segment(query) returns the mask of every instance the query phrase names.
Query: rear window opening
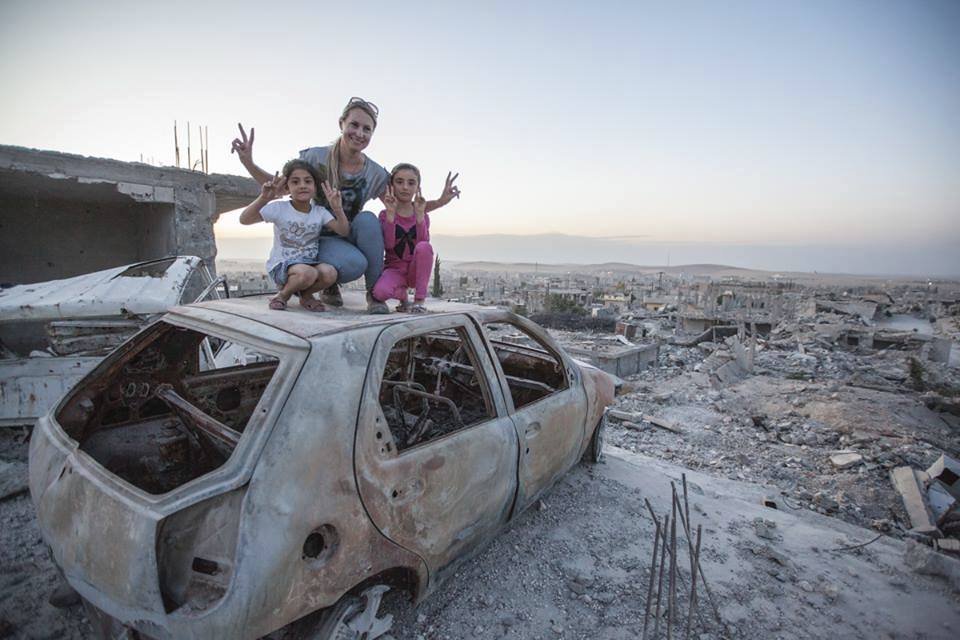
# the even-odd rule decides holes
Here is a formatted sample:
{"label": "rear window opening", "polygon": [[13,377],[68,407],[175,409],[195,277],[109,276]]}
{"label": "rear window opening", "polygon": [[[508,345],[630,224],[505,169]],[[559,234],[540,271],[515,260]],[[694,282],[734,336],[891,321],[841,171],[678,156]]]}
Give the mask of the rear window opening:
{"label": "rear window opening", "polygon": [[109,360],[92,376],[83,381],[56,416],[63,430],[79,443],[79,447],[109,471],[150,494],[163,494],[218,468],[227,461],[238,444],[279,365],[279,359],[252,347],[161,321],[140,335],[117,359]]}
{"label": "rear window opening", "polygon": [[491,322],[484,325],[486,331],[504,373],[515,408],[518,409],[567,388],[568,384],[565,376],[562,362],[539,340],[517,325],[495,322]]}

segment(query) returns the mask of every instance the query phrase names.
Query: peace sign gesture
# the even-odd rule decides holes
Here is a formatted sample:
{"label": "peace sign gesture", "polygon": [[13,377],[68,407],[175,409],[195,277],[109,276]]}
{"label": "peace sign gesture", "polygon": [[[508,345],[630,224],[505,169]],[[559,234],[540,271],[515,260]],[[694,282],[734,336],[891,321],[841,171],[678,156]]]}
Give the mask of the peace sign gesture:
{"label": "peace sign gesture", "polygon": [[460,173],[452,174],[448,172],[443,191],[438,201],[441,206],[449,203],[452,199],[460,197],[460,189],[454,184]]}
{"label": "peace sign gesture", "polygon": [[321,187],[327,202],[332,213],[343,213],[341,191],[330,186],[327,181],[321,181]]}
{"label": "peace sign gesture", "polygon": [[380,199],[383,203],[385,208],[387,220],[389,222],[393,222],[395,217],[398,202],[393,192],[392,185],[388,185]]}
{"label": "peace sign gesture", "polygon": [[416,216],[417,223],[422,223],[425,217],[426,207],[426,201],[418,187],[417,193],[413,201],[413,205]]}
{"label": "peace sign gesture", "polygon": [[282,196],[286,191],[286,178],[277,173],[274,177],[263,184],[261,188],[261,198],[267,200],[273,200]]}
{"label": "peace sign gesture", "polygon": [[231,148],[231,153],[236,152],[244,165],[252,161],[252,153],[255,131],[252,126],[248,137],[241,123],[237,123],[240,133],[240,138],[236,138],[232,141]]}

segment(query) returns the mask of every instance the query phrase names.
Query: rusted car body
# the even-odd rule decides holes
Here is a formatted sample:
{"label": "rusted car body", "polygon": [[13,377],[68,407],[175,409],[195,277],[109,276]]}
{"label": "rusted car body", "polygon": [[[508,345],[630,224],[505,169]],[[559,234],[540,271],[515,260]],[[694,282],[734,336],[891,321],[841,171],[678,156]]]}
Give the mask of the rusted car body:
{"label": "rusted car body", "polygon": [[417,601],[427,596],[453,568],[531,504],[592,447],[598,454],[603,413],[614,397],[613,380],[605,373],[570,359],[540,327],[508,312],[440,302],[427,315],[362,315],[362,299],[348,294],[345,309],[323,314],[269,311],[264,298],[221,300],[177,308],[117,349],[38,422],[30,443],[30,487],[42,533],[69,584],[106,619],[150,638],[258,638],[371,584],[407,586]]}

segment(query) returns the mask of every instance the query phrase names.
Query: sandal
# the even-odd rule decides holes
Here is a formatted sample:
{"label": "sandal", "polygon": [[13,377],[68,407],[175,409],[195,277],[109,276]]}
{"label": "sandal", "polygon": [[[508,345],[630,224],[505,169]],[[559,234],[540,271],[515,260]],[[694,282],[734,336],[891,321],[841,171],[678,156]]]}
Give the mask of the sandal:
{"label": "sandal", "polygon": [[306,297],[300,296],[300,306],[308,311],[315,312],[322,312],[326,311],[326,307],[321,301],[311,297]]}
{"label": "sandal", "polygon": [[418,314],[423,314],[428,312],[427,308],[421,303],[414,303],[407,308],[409,313]]}
{"label": "sandal", "polygon": [[403,300],[396,306],[395,310],[401,313],[410,311],[410,304],[407,300]]}
{"label": "sandal", "polygon": [[287,302],[278,297],[275,297],[270,300],[268,305],[270,310],[277,310],[281,311],[286,310],[287,306]]}

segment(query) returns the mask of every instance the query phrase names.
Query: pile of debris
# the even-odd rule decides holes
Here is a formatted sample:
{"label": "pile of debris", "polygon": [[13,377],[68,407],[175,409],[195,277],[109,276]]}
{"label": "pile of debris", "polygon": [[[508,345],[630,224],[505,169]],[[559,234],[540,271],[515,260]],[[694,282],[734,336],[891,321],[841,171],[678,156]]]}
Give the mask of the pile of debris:
{"label": "pile of debris", "polygon": [[908,466],[895,467],[890,473],[891,479],[902,500],[912,527],[910,531],[931,538],[935,548],[942,550],[960,553],[960,511],[957,506],[960,502],[960,461],[942,454],[933,465],[925,471],[918,470]]}
{"label": "pile of debris", "polygon": [[960,419],[948,409],[960,393],[960,371],[945,364],[920,360],[913,351],[845,349],[804,336],[783,340],[754,338],[742,336],[661,345],[657,366],[629,377],[616,407],[609,412],[611,444],[733,479],[769,485],[780,509],[806,508],[886,533],[909,537],[913,527],[889,478],[896,467],[928,468],[940,456],[960,453]]}

